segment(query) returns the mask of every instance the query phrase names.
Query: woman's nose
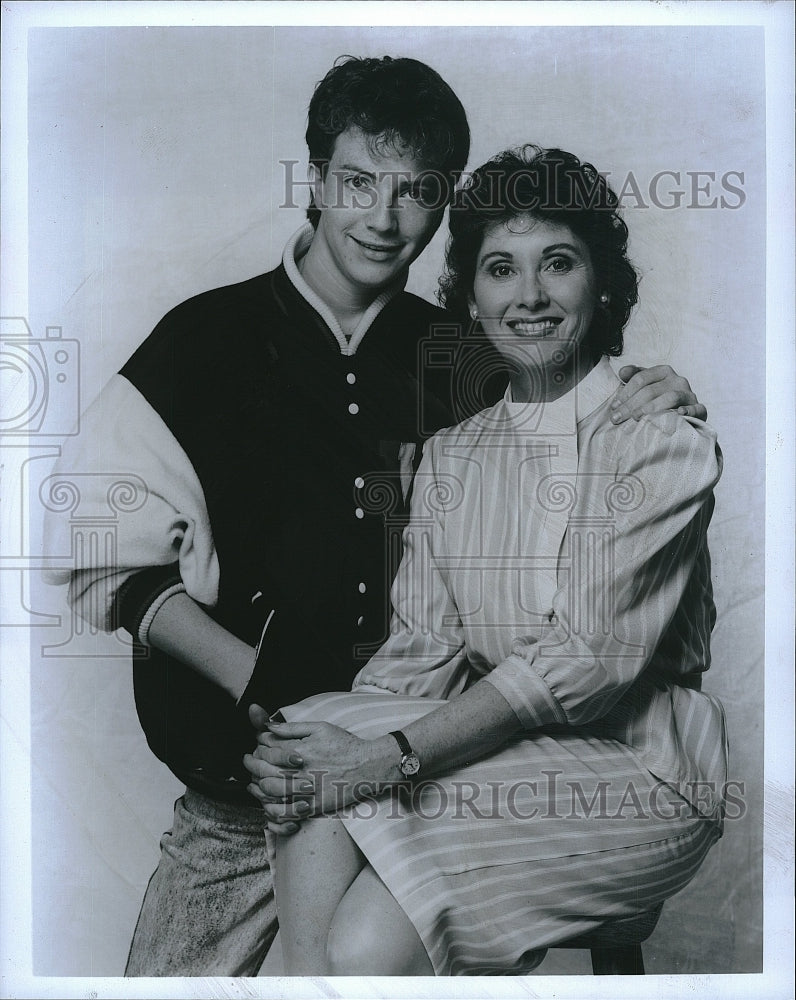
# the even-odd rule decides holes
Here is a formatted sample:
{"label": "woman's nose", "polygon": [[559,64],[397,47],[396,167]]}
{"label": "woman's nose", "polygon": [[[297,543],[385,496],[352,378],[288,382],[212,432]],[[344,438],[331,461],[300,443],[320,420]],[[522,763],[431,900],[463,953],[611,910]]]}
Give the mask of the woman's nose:
{"label": "woman's nose", "polygon": [[541,308],[549,304],[549,297],[543,283],[535,272],[525,272],[516,286],[516,304],[534,310]]}

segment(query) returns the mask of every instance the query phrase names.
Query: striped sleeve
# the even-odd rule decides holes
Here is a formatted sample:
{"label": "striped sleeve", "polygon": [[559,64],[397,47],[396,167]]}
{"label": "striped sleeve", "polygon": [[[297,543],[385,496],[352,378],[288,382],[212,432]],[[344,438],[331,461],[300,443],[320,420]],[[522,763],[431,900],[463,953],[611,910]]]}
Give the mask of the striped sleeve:
{"label": "striped sleeve", "polygon": [[[667,412],[648,417],[624,431],[595,437],[579,459],[577,516],[571,516],[562,549],[569,554],[567,569],[560,568],[550,627],[541,638],[516,637],[511,654],[485,678],[509,700],[526,728],[552,723],[583,724],[604,716],[652,662],[658,677],[679,666],[656,658],[679,660],[682,673],[706,668],[714,612],[709,583],[706,536],[713,505],[712,491],[721,472],[721,456],[713,433],[706,425]],[[634,483],[634,495],[614,496],[613,506],[606,496],[604,472],[610,468],[618,484]]]}

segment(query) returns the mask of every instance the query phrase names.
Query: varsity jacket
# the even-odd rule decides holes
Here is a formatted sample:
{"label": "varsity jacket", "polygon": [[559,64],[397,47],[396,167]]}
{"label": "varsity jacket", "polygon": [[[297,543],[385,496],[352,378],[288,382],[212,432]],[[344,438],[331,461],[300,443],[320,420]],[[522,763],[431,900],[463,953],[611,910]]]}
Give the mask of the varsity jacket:
{"label": "varsity jacket", "polygon": [[138,715],[151,749],[187,785],[223,798],[244,798],[247,778],[240,759],[254,744],[246,709],[255,701],[271,711],[317,692],[349,689],[354,675],[388,635],[390,585],[400,557],[408,487],[424,438],[493,401],[503,386],[490,387],[465,374],[465,391],[456,393],[462,356],[460,335],[447,314],[414,295],[393,288],[378,299],[349,343],[345,341],[333,317],[301,281],[293,256],[312,236],[306,228],[291,241],[282,264],[270,273],[198,295],[169,312],[109,385],[104,413],[85,427],[84,465],[96,434],[108,442],[107,453],[124,453],[124,463],[146,483],[146,502],[120,521],[116,567],[76,566],[71,576],[72,601],[80,608],[83,583],[106,588],[105,597],[82,602],[98,609],[103,628],[125,627],[137,640],[146,639],[146,625],[165,596],[184,588],[225,628],[253,646],[263,637],[259,666],[239,702],[176,659],[138,640],[134,649],[134,688]]}

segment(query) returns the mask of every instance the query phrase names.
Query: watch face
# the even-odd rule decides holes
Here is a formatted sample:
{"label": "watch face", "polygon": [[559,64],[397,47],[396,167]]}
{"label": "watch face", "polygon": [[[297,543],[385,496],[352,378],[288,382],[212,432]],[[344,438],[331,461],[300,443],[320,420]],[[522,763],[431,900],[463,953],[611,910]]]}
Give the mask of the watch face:
{"label": "watch face", "polygon": [[420,762],[418,758],[414,753],[410,753],[403,756],[400,767],[403,774],[407,776],[411,776],[417,774],[420,769]]}

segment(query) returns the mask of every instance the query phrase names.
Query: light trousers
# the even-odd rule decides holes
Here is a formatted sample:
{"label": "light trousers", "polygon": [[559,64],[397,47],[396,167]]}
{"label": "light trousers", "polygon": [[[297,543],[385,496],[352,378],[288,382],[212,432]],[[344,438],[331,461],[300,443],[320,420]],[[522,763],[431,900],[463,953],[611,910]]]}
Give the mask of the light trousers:
{"label": "light trousers", "polygon": [[277,932],[276,909],[261,808],[252,799],[252,806],[220,802],[188,789],[175,805],[173,827],[161,837],[161,859],[148,885],[133,938],[125,976],[256,976]]}

